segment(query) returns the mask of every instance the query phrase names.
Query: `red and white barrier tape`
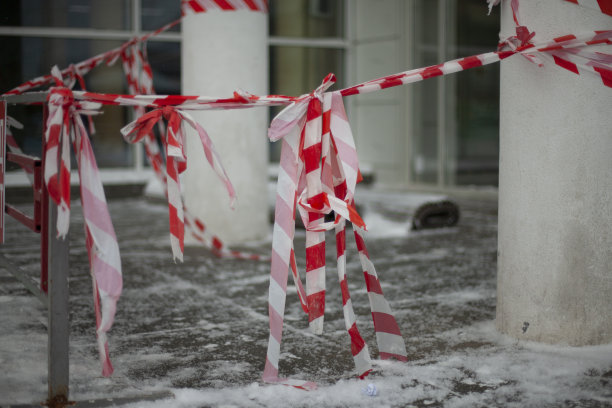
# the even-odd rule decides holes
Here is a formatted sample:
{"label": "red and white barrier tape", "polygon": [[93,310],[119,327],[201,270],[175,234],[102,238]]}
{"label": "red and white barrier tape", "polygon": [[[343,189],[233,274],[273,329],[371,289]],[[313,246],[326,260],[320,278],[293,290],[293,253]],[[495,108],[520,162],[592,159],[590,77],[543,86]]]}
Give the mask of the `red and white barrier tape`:
{"label": "red and white barrier tape", "polygon": [[598,10],[603,13],[612,16],[612,0],[564,0],[569,2],[586,7]]}
{"label": "red and white barrier tape", "polygon": [[[11,152],[17,154],[24,154],[22,150],[18,144],[12,132],[11,128],[23,129],[23,125],[12,117],[8,116],[6,118],[6,145]],[[27,166],[20,165],[26,174],[26,175],[31,186],[34,182],[34,178],[33,169]]]}
{"label": "red and white barrier tape", "polygon": [[235,192],[210,139],[204,129],[187,113],[170,106],[165,107],[148,112],[120,130],[128,142],[133,143],[138,142],[151,133],[154,125],[163,118],[168,122],[164,145],[166,149],[166,182],[170,215],[170,224],[171,242],[174,258],[183,259],[184,239],[184,218],[179,176],[186,168],[186,157],[184,151],[184,141],[185,133],[182,128],[183,120],[197,131],[203,146],[206,158],[214,170],[225,185],[231,200],[230,205],[233,205],[235,198]]}
{"label": "red and white barrier tape", "polygon": [[[344,96],[368,93],[392,87],[399,86],[461,71],[497,62],[516,54],[528,54],[538,56],[552,56],[556,53],[563,51],[582,56],[583,60],[581,67],[586,71],[599,77],[605,86],[612,86],[608,78],[612,73],[612,65],[606,62],[610,54],[604,53],[597,53],[595,58],[584,50],[589,47],[600,45],[612,45],[612,30],[593,32],[579,36],[568,35],[535,45],[530,43],[520,44],[513,49],[485,53],[468,57],[457,59],[440,64],[411,70],[372,80],[346,88],[339,92]],[[564,65],[558,65],[567,69]]]}
{"label": "red and white barrier tape", "polygon": [[[231,98],[213,98],[200,96],[114,95],[78,92],[54,88],[49,97],[50,109],[46,157],[49,163],[55,163],[55,170],[45,171],[45,179],[61,209],[57,232],[67,231],[66,223],[69,203],[64,194],[69,185],[69,146],[59,132],[69,127],[71,121],[81,120],[71,98],[92,102],[143,107],[163,108],[158,118],[165,116],[173,120],[167,135],[168,158],[172,161],[168,176],[175,184],[169,199],[177,215],[172,228],[178,231],[180,189],[176,181],[184,159],[179,131],[181,120],[173,107],[180,108],[182,119],[186,119],[184,110],[231,109],[290,104],[270,125],[270,139],[282,138],[281,170],[279,174],[274,227],[269,303],[271,332],[264,377],[266,381],[279,382],[308,389],[313,387],[314,383],[278,379],[278,367],[289,266],[296,280],[303,308],[310,314],[311,306],[316,314],[321,307],[307,298],[319,298],[323,288],[319,282],[320,275],[311,273],[320,267],[320,261],[307,269],[307,275],[315,276],[313,289],[303,290],[295,262],[293,243],[295,209],[298,204],[309,233],[318,233],[331,228],[336,228],[339,277],[345,281],[343,224],[347,218],[356,226],[355,235],[366,280],[381,357],[395,357],[404,361],[406,355],[399,329],[383,296],[379,281],[366,249],[360,227],[363,223],[354,209],[351,195],[342,195],[342,176],[336,171],[350,160],[351,154],[337,147],[347,129],[334,131],[334,126],[341,122],[332,118],[342,118],[348,128],[344,110],[334,106],[334,97],[327,95],[336,95],[341,105],[343,96],[365,93],[419,81],[496,62],[516,54],[524,55],[531,61],[539,63],[538,57],[552,59],[554,63],[577,74],[587,73],[597,75],[606,86],[612,87],[611,54],[585,51],[587,47],[599,44],[611,44],[612,30],[600,31],[580,37],[569,35],[538,45],[531,44],[533,34],[524,29],[502,44],[502,50],[473,56],[368,81],[337,92],[324,94],[324,89],[297,98],[271,95],[260,97],[237,91]],[[353,354],[360,376],[369,363],[361,353],[366,349],[363,340],[348,325],[354,320],[347,318],[347,330],[351,337]],[[75,75],[80,75],[102,62],[112,63],[119,57],[119,53],[108,52],[103,59],[89,59],[90,65],[82,63],[71,69]],[[86,133],[80,132],[78,148],[84,151],[77,156],[83,163],[94,158],[87,154],[89,143]],[[109,325],[107,309],[103,300],[98,339],[102,339]],[[336,212],[336,219],[329,223],[321,222],[321,213]],[[332,97],[328,132],[326,126],[326,99]],[[88,234],[88,249],[97,243],[91,230]],[[513,16],[518,26],[518,1],[512,0],[515,5]],[[103,290],[96,274],[94,285],[99,295]],[[179,230],[172,248],[181,247]],[[321,244],[320,240],[309,240],[309,248]],[[347,305],[350,298],[343,290],[343,305]],[[89,167],[91,174],[97,174],[94,161]],[[108,281],[120,285],[120,268],[118,277]],[[308,157],[320,155],[321,163]],[[93,272],[95,258],[89,253]],[[355,154],[355,181],[358,174]],[[607,9],[598,3],[599,9],[605,13]],[[61,149],[62,161],[56,160]],[[351,310],[347,307],[345,311],[350,318]],[[76,128],[85,129],[81,124],[76,123]],[[320,251],[309,255],[320,257]],[[335,174],[330,183],[328,174]],[[51,104],[56,107],[51,115]]]}
{"label": "red and white barrier tape", "polygon": [[230,11],[243,10],[247,10],[259,12],[268,12],[268,0],[181,0],[181,10],[183,16],[193,14],[208,12],[212,10]]}
{"label": "red and white barrier tape", "polygon": [[[153,73],[146,54],[144,43],[140,42],[125,48],[122,54],[123,66],[130,93],[134,95],[141,94],[150,95],[155,93],[153,89]],[[259,255],[228,249],[220,238],[208,230],[202,220],[192,214],[183,202],[184,225],[194,239],[220,257],[239,259],[258,260],[262,261],[267,259]],[[163,158],[154,133],[150,131],[144,138],[145,153],[163,190],[168,200],[168,187],[165,175]],[[135,106],[136,118],[140,117],[145,113],[145,108],[141,106]],[[162,135],[166,133],[163,123],[159,121],[159,131]]]}
{"label": "red and white barrier tape", "polygon": [[[316,385],[309,381],[280,379],[278,370],[288,275],[288,268],[292,269],[296,283],[300,282],[294,258],[293,241],[295,226],[295,210],[297,205],[307,230],[306,253],[306,300],[300,283],[296,285],[303,309],[308,313],[310,327],[316,333],[322,332],[325,290],[324,283],[325,253],[325,230],[336,229],[338,273],[342,292],[346,326],[351,342],[351,349],[359,376],[363,377],[370,371],[371,365],[368,350],[357,328],[346,281],[345,238],[345,220],[349,220],[356,229],[366,227],[354,208],[353,196],[359,173],[356,151],[340,93],[323,93],[336,79],[329,75],[320,87],[308,96],[301,97],[277,116],[270,125],[269,136],[272,141],[282,139],[281,158],[277,188],[269,299],[270,333],[267,355],[263,378],[267,382],[278,383],[311,390]],[[399,339],[403,351],[399,350],[396,333],[400,331],[380,290],[372,282],[378,282],[361,236],[357,234],[356,239],[366,274],[366,281],[371,297],[374,323],[382,358],[395,357],[405,361],[406,354],[401,335]],[[325,223],[322,216],[335,212],[335,220]]]}
{"label": "red and white barrier tape", "polygon": [[[164,32],[180,23],[181,19],[178,19],[152,32],[137,38],[131,40],[118,47],[90,58],[74,65],[74,67],[69,67],[61,71],[61,74],[66,77],[70,77],[72,73],[77,72],[81,75],[85,75],[98,66],[104,63],[110,66],[114,64],[121,55],[124,49],[134,44],[145,42],[150,38]],[[4,95],[20,94],[42,86],[46,86],[52,84],[54,80],[52,75],[44,75],[28,81],[8,91]]]}
{"label": "red and white barrier tape", "polygon": [[[45,135],[45,161],[44,178],[50,197],[58,206],[58,236],[65,238],[69,226],[70,196],[70,149],[71,135],[73,148],[77,159],[87,247],[93,284],[98,347],[104,376],[111,376],[113,369],[109,357],[108,344],[106,334],[112,325],[116,309],[116,305],[122,289],[122,278],[119,248],[107,206],[104,192],[90,141],[80,116],[82,114],[90,115],[98,113],[99,104],[90,102],[79,102],[74,100],[71,89],[63,87],[50,88],[48,99],[48,116]],[[55,66],[51,72],[58,84],[62,83],[60,70]]]}
{"label": "red and white barrier tape", "polygon": [[[612,16],[612,0],[563,0],[571,3],[589,8],[591,8]],[[511,0],[511,7],[513,12],[513,16],[516,26],[520,25],[519,20],[519,16],[518,11],[519,9],[518,0]],[[492,7],[500,4],[501,0],[487,0],[488,5],[490,14]]]}

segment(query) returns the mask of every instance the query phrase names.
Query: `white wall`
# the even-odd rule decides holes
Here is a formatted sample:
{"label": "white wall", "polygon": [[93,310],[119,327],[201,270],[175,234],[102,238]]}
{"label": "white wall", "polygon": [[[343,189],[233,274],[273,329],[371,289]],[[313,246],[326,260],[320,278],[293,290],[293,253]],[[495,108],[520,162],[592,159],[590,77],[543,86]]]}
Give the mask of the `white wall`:
{"label": "white wall", "polygon": [[[407,133],[408,114],[406,87],[399,87],[362,95],[348,96],[350,109],[349,116],[356,141],[360,164],[375,171],[376,180],[385,185],[402,185],[408,183],[409,160],[409,139]],[[410,3],[402,0],[358,1],[352,2],[349,17],[353,24],[351,36],[354,46],[350,60],[350,85],[405,70],[408,65],[407,50],[407,38]]]}
{"label": "white wall", "polygon": [[[578,76],[552,64],[539,68],[518,55],[503,62],[501,70],[501,91],[498,282],[497,325],[499,330],[518,338],[553,343],[580,345],[612,342],[612,114],[612,91],[593,76]],[[537,33],[535,42],[571,33],[577,34],[610,27],[610,17],[589,9],[556,0],[521,1],[521,23]],[[514,33],[509,1],[505,1],[502,17],[502,38]]]}
{"label": "white wall", "polygon": [[[268,113],[266,107],[244,110],[197,112],[193,115],[207,131],[213,141],[237,193],[236,209],[232,212],[228,206],[229,201],[225,188],[204,158],[203,150],[196,134],[191,131],[187,144],[188,166],[184,180],[184,193],[187,207],[201,218],[209,229],[228,244],[243,242],[268,236],[270,230],[267,194],[267,173],[268,154],[267,137]],[[245,10],[225,11],[212,10],[208,12],[187,16],[182,23],[183,36],[182,49],[182,94],[230,97],[237,87],[256,94],[268,94],[268,75],[267,14]]]}

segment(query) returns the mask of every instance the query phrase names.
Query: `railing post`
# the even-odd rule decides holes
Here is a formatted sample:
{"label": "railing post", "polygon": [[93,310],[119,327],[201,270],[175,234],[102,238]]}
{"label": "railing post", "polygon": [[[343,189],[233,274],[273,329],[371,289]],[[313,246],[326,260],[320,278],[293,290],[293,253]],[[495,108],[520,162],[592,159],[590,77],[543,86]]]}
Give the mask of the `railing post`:
{"label": "railing post", "polygon": [[[68,403],[69,389],[69,322],[68,303],[69,295],[68,284],[69,262],[69,245],[68,236],[61,238],[57,238],[57,205],[50,200],[46,185],[42,184],[41,211],[41,262],[42,271],[41,282],[42,290],[47,289],[48,309],[48,397],[47,406],[52,407],[62,407]],[[43,133],[42,144],[42,170],[44,173],[45,157],[45,138]],[[47,110],[45,105],[44,110],[44,129],[46,124]]]}
{"label": "railing post", "polygon": [[68,401],[69,383],[69,351],[68,280],[68,256],[69,252],[68,237],[63,239],[56,237],[57,206],[50,202],[49,209],[48,264],[48,332],[48,392],[49,402],[56,402],[60,404]]}

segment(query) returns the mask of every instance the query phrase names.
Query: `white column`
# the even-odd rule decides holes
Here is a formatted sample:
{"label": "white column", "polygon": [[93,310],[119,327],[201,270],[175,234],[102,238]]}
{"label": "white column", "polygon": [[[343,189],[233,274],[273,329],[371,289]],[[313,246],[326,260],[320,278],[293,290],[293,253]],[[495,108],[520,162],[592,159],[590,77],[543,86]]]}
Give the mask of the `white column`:
{"label": "white column", "polygon": [[[218,235],[227,245],[265,237],[269,232],[267,185],[268,147],[266,139],[268,114],[267,107],[226,111],[195,112],[194,116],[211,137],[237,193],[237,202],[234,211],[230,210],[228,196],[224,187],[205,159],[202,147],[195,132],[190,132],[187,142],[188,168],[183,179],[186,204],[189,210],[202,219],[210,231]],[[246,10],[230,11],[209,10],[209,12],[186,16],[182,23],[182,94],[231,97],[235,89],[242,89],[257,94],[268,94],[267,13]]]}
{"label": "white column", "polygon": [[[497,329],[516,338],[559,344],[584,345],[612,342],[612,89],[603,86],[601,79],[594,76],[579,76],[550,63],[540,69],[519,55],[501,62],[501,93],[498,272]],[[610,18],[594,10],[557,0],[540,0],[520,2],[521,23],[536,33],[536,42],[568,34],[579,34],[611,28]],[[502,38],[508,37],[515,32],[509,0],[502,3]]]}

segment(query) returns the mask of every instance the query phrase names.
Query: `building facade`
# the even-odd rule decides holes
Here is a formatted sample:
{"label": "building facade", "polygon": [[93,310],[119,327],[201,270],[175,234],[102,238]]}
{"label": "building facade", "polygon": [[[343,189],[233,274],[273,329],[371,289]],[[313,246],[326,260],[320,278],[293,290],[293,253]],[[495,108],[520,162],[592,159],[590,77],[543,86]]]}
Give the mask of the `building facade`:
{"label": "building facade", "polygon": [[[292,95],[307,93],[317,86],[328,72],[334,72],[338,78],[337,89],[386,75],[496,49],[500,20],[495,10],[488,16],[485,0],[269,0],[269,75],[270,93]],[[395,187],[449,188],[479,186],[497,186],[498,163],[499,67],[494,65],[374,93],[347,97],[346,102],[363,169],[371,171],[379,183]],[[0,47],[3,51],[0,63],[0,92],[4,92],[25,81],[47,73],[54,64],[63,68],[120,45],[131,38],[153,30],[180,17],[179,2],[156,0],[18,0],[7,3],[0,21]],[[103,115],[95,119],[97,133],[92,139],[99,166],[103,169],[132,173],[146,173],[147,165],[141,148],[124,143],[118,130],[131,119],[131,112],[127,108],[106,106]],[[147,50],[154,73],[154,87],[158,94],[181,94],[181,34],[180,25],[149,40]],[[11,108],[11,115],[25,124],[27,131],[14,133],[26,153],[39,154],[43,114],[35,107]],[[85,77],[86,88],[95,92],[128,93],[121,65],[119,61],[113,66],[99,66]],[[278,146],[270,145],[270,162],[278,161]],[[270,117],[278,111],[271,108]]]}

